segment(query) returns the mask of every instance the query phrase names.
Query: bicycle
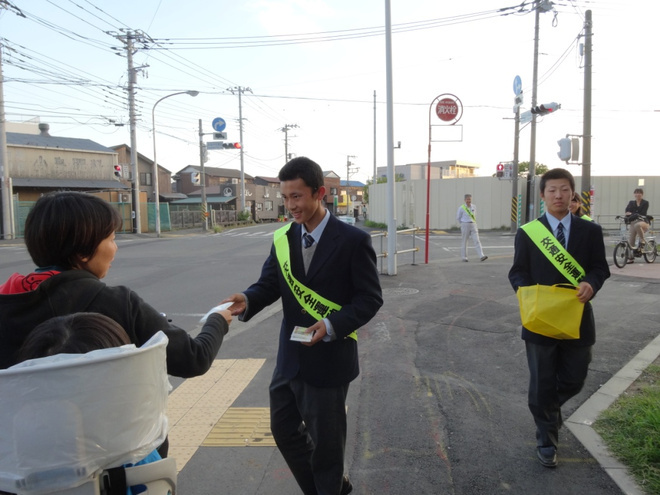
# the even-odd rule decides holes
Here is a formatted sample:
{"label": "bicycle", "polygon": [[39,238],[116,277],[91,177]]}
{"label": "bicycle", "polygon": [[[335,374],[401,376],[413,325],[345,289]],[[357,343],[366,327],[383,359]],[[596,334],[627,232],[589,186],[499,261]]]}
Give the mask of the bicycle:
{"label": "bicycle", "polygon": [[[637,247],[631,246],[628,240],[629,236],[630,218],[625,216],[618,216],[614,217],[620,222],[620,229],[622,236],[615,247],[613,256],[615,265],[619,268],[623,268],[632,260],[643,257],[647,263],[653,263],[657,256],[657,248],[655,236],[645,235],[645,244]],[[653,217],[645,217],[644,220],[651,225]]]}

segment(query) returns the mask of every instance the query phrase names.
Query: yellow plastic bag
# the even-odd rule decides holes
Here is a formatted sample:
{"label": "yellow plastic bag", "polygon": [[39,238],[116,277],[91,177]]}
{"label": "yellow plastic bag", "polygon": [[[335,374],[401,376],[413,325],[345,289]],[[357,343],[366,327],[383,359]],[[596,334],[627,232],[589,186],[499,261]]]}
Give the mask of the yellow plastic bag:
{"label": "yellow plastic bag", "polygon": [[569,285],[534,285],[530,286],[519,287],[517,294],[520,310],[522,325],[529,330],[540,335],[557,339],[578,339],[580,335],[580,326],[584,309],[584,303],[580,302],[576,296],[576,287]]}

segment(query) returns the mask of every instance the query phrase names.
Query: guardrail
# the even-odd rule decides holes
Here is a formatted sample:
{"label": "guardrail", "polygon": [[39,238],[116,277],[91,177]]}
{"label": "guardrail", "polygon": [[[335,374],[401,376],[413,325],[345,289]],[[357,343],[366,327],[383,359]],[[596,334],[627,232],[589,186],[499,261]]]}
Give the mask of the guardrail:
{"label": "guardrail", "polygon": [[[416,227],[412,227],[414,228],[399,230],[396,232],[397,236],[400,234],[412,233],[413,247],[409,249],[399,250],[395,251],[395,255],[413,252],[411,265],[415,265],[415,253],[419,251],[420,248],[416,246],[416,234],[420,229]],[[380,236],[380,253],[376,254],[377,258],[380,258],[380,274],[384,273],[383,268],[383,261],[388,255],[387,250],[383,246],[384,239],[388,237],[388,232],[380,232],[373,234],[371,234],[372,240]]]}

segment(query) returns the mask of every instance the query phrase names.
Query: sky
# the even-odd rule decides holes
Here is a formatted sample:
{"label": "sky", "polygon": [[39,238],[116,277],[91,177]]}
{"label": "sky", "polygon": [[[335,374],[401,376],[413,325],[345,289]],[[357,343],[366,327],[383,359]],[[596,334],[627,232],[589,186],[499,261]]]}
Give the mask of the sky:
{"label": "sky", "polygon": [[[158,0],[5,0],[0,8],[0,33],[2,45],[6,121],[21,122],[37,119],[50,125],[50,135],[91,139],[107,147],[130,142],[125,35],[130,30],[140,36],[133,58],[137,71],[137,150],[153,159],[152,110],[157,100],[178,91],[197,90],[199,96],[175,95],[160,102],[155,109],[157,162],[174,174],[188,165],[199,165],[199,121],[205,142],[213,140],[211,122],[218,116],[227,122],[228,141],[239,142],[239,90],[242,104],[244,173],[254,176],[275,177],[285,162],[284,128],[288,128],[287,152],[295,156],[307,156],[346,179],[350,160],[350,179],[365,182],[374,175],[374,165],[387,166],[385,0],[244,0],[240,1]],[[534,42],[534,15],[531,0],[465,0],[457,3],[434,0],[391,0],[394,140],[396,165],[426,162],[431,128],[431,160],[458,160],[479,165],[478,176],[494,175],[497,163],[514,159],[514,77],[521,76],[525,111],[531,106]],[[660,137],[660,73],[656,55],[660,46],[656,23],[660,7],[654,0],[564,0],[555,2],[554,10],[539,15],[538,103],[559,102],[562,110],[537,120],[536,161],[552,168],[563,166],[579,177],[581,166],[567,165],[557,157],[557,139],[583,131],[584,59],[580,54],[586,9],[593,12],[592,175],[659,175],[660,165],[656,143]],[[441,94],[456,95],[463,105],[462,119],[448,130],[432,111],[432,102]],[[241,169],[240,156],[237,150],[210,151],[207,166]],[[519,161],[530,160],[530,126],[521,127]]]}

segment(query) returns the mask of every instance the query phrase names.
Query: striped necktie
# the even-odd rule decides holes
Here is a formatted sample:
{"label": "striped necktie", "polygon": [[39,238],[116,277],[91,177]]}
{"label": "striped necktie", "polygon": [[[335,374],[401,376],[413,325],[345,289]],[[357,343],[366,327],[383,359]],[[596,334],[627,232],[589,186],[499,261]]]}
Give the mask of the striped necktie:
{"label": "striped necktie", "polygon": [[314,243],[315,242],[313,237],[309,234],[308,233],[304,233],[303,236],[304,247],[307,248],[311,247]]}
{"label": "striped necktie", "polygon": [[566,241],[564,233],[564,227],[562,223],[560,222],[557,228],[557,232],[556,237],[563,247],[566,248]]}

